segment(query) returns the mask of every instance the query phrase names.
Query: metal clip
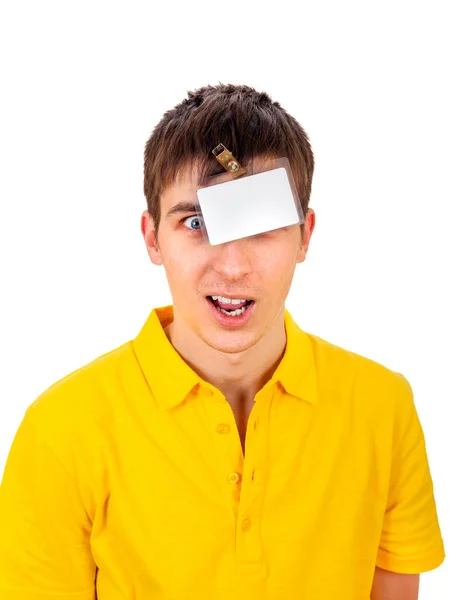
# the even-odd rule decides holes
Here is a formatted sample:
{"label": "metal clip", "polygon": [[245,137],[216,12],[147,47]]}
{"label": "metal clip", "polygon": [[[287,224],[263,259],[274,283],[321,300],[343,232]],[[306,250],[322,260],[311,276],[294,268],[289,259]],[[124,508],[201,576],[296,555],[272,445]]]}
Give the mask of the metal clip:
{"label": "metal clip", "polygon": [[212,152],[215,156],[219,163],[230,173],[236,178],[247,173],[247,170],[243,167],[240,164],[234,157],[230,151],[221,143],[214,148]]}

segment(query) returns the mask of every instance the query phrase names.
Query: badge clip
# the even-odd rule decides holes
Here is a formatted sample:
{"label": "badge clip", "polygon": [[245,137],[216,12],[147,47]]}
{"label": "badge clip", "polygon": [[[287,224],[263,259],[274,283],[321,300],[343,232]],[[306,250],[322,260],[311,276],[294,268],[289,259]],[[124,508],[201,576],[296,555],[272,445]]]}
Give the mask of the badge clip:
{"label": "badge clip", "polygon": [[224,145],[220,143],[214,148],[212,152],[215,156],[218,161],[228,172],[232,174],[234,178],[241,176],[247,173],[247,170],[239,163],[228,149]]}

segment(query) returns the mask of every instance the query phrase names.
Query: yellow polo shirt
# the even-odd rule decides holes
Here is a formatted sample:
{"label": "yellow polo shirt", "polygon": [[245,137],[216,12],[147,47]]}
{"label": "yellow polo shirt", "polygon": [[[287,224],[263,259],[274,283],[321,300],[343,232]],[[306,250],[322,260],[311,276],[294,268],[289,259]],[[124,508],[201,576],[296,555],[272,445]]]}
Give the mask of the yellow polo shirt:
{"label": "yellow polo shirt", "polygon": [[445,558],[424,439],[408,381],[399,373],[301,330],[286,310],[287,351],[273,376],[258,394],[248,422],[244,457],[232,410],[220,391],[200,378],[176,353],[162,329],[173,319],[173,306],[154,309],[136,338],[98,358],[52,385],[27,408],[8,455],[0,495],[0,600],[188,600],[365,600],[369,597],[375,566],[402,573],[418,573],[436,568]]}

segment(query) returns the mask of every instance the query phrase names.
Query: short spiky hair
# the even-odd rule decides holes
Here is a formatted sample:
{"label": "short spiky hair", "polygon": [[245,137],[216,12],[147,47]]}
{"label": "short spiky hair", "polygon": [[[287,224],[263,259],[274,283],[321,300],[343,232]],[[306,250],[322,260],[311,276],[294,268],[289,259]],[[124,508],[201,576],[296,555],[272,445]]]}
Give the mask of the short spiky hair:
{"label": "short spiky hair", "polygon": [[201,183],[207,177],[225,172],[211,151],[220,143],[224,144],[241,164],[245,165],[255,158],[280,158],[286,156],[289,160],[304,214],[308,211],[314,165],[314,158],[308,136],[300,124],[266,93],[245,85],[220,84],[205,86],[188,93],[188,97],[164,114],[146,143],[144,155],[144,191],[148,209],[157,232],[161,216],[160,198],[165,189],[174,182],[182,169],[197,166]]}

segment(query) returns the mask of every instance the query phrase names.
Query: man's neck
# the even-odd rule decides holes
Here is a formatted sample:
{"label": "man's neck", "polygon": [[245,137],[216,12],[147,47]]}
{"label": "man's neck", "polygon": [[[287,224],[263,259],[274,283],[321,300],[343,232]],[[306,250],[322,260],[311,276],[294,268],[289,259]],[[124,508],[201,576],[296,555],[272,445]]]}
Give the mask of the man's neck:
{"label": "man's neck", "polygon": [[246,350],[239,353],[225,353],[211,347],[175,315],[174,321],[164,328],[164,332],[175,349],[183,359],[201,378],[210,383],[220,390],[234,409],[252,403],[255,395],[269,381],[283,357],[286,346],[286,335],[284,325],[284,311],[282,311],[269,331],[255,344]]}

